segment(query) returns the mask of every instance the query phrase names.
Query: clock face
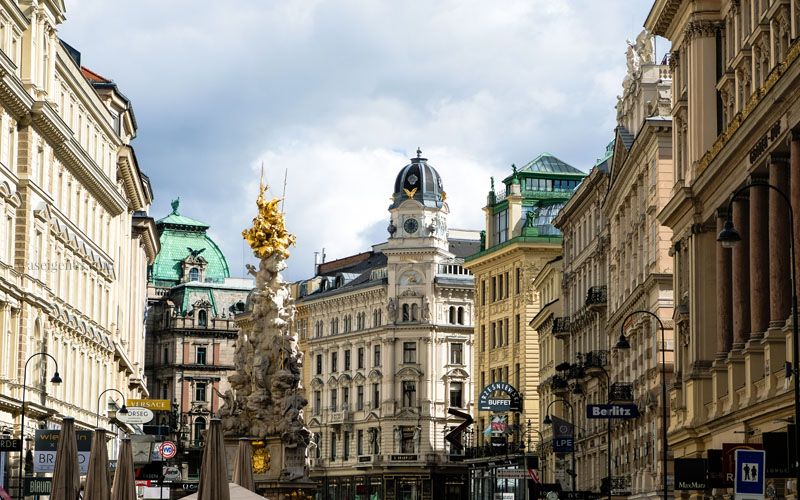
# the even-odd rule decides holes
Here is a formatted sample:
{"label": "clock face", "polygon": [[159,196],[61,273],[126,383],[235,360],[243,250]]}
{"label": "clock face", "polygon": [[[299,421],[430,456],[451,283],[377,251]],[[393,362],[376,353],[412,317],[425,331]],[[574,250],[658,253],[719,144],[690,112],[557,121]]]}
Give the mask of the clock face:
{"label": "clock face", "polygon": [[412,218],[410,218],[405,220],[404,224],[404,228],[407,233],[414,233],[418,230],[419,224],[417,220]]}

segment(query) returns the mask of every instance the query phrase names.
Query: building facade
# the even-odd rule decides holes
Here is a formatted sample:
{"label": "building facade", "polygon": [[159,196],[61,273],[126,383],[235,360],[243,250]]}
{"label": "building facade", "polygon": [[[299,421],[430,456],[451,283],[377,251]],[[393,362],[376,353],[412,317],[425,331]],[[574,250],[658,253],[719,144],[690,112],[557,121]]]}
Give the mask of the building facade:
{"label": "building facade", "polygon": [[179,447],[183,480],[198,480],[206,429],[210,419],[222,404],[221,398],[230,388],[227,376],[234,372],[234,350],[239,331],[234,315],[246,311],[249,295],[254,287],[253,279],[231,278],[226,258],[220,249],[207,234],[208,225],[179,213],[179,201],[175,200],[171,214],[155,222],[162,248],[148,272],[148,298],[149,310],[147,328],[146,370],[150,394],[155,399],[170,400],[171,412],[158,412],[155,427],[144,429],[149,433],[172,436]]}
{"label": "building facade", "polygon": [[364,253],[318,265],[315,278],[298,284],[297,315],[307,321],[306,342],[301,341],[310,379],[304,383],[309,404],[304,416],[315,437],[316,451],[312,453],[311,477],[319,483],[318,497],[333,500],[357,499],[424,500],[433,498],[466,499],[466,470],[457,449],[451,449],[443,437],[462,421],[448,414],[448,408],[472,411],[472,381],[468,371],[472,363],[473,335],[473,278],[461,265],[464,257],[477,251],[478,232],[447,229],[448,208],[441,177],[419,154],[397,174],[390,211],[389,240]]}
{"label": "building facade", "polygon": [[[476,402],[485,391],[492,393],[492,399],[509,398],[513,402],[516,396],[487,388],[494,383],[509,384],[519,396],[519,407],[487,409],[489,405],[477,408],[475,414],[475,435],[470,447],[471,487],[473,498],[493,498],[493,493],[512,492],[524,496],[525,480],[513,479],[496,483],[493,478],[500,467],[528,468],[525,459],[528,434],[539,430],[539,339],[536,331],[528,325],[540,311],[542,303],[534,288],[534,280],[546,263],[561,255],[562,234],[552,225],[552,221],[584,177],[584,173],[549,154],[544,153],[521,168],[512,167],[512,173],[502,181],[504,189],[494,191],[494,180],[485,206],[486,228],[480,251],[467,259],[466,266],[475,276],[476,289],[475,356],[473,371]],[[509,457],[501,466],[495,457],[500,455]]]}
{"label": "building facade", "polygon": [[[5,1],[0,2],[0,67],[0,255],[0,425],[5,435],[31,437],[39,426],[58,427],[62,416],[74,416],[78,429],[93,429],[95,425],[112,426],[107,413],[108,400],[121,407],[122,399],[113,393],[100,394],[111,387],[134,399],[148,396],[144,373],[144,326],[147,268],[160,248],[152,219],[146,214],[153,199],[149,179],[141,172],[130,142],[136,134],[136,122],[130,103],[114,83],[81,66],[80,53],[59,40],[56,27],[64,21],[64,2],[27,2]],[[0,487],[15,492],[18,453],[3,453]],[[56,365],[40,351],[55,357],[63,383],[56,386],[49,383]],[[25,429],[21,429],[23,382],[25,382]]]}
{"label": "building facade", "polygon": [[[717,463],[726,445],[766,443],[768,433],[777,432],[787,442],[787,421],[794,421],[794,385],[784,363],[791,360],[791,267],[790,216],[781,193],[786,194],[793,209],[795,239],[800,221],[800,77],[800,6],[797,1],[755,0],[704,2],[657,0],[644,24],[648,30],[671,41],[673,184],[669,201],[657,217],[672,230],[671,250],[674,261],[674,316],[676,333],[675,380],[670,391],[669,446],[676,459],[698,458]],[[679,490],[678,497],[710,497],[714,488],[723,495],[731,485],[722,478],[711,478],[707,490]],[[787,488],[787,472],[767,479],[777,498],[797,497],[797,486]],[[733,249],[722,247],[716,238],[729,219],[742,239]],[[733,193],[755,182],[761,185],[747,189],[730,203]]]}

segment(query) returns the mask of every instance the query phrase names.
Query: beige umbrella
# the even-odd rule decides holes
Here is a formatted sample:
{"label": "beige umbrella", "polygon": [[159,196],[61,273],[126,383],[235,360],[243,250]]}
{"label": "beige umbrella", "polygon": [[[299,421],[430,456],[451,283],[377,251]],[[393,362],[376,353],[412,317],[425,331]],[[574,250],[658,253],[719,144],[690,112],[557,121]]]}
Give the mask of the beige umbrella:
{"label": "beige umbrella", "polygon": [[251,446],[249,438],[242,437],[239,442],[233,472],[233,482],[251,491],[255,490],[254,476],[252,467]]}
{"label": "beige umbrella", "polygon": [[78,500],[80,492],[80,476],[78,460],[77,440],[75,430],[74,418],[64,416],[58,442],[51,487],[50,500]]}
{"label": "beige umbrella", "polygon": [[137,500],[135,481],[135,474],[133,460],[133,456],[130,438],[123,438],[121,443],[111,496],[111,500]]}
{"label": "beige umbrella", "polygon": [[[266,497],[264,497],[244,488],[236,483],[228,483],[228,487],[230,496],[230,500],[262,500]],[[198,492],[182,498],[182,500],[199,500]]]}
{"label": "beige umbrella", "polygon": [[230,500],[230,493],[228,485],[227,468],[227,462],[220,419],[212,419],[206,437],[200,472],[200,478],[197,497],[200,500]]}
{"label": "beige umbrella", "polygon": [[106,433],[105,429],[97,428],[94,434],[88,467],[83,500],[109,500],[110,496],[109,465],[106,440]]}

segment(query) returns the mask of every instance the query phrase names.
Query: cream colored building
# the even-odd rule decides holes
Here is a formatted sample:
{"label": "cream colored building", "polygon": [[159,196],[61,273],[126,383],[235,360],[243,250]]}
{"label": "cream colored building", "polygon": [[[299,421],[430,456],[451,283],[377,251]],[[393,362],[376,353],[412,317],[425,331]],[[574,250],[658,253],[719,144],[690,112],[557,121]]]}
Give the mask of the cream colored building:
{"label": "cream colored building", "polygon": [[[791,361],[791,289],[789,216],[780,193],[765,187],[750,188],[733,202],[731,214],[728,210],[731,194],[752,182],[768,182],[788,195],[794,210],[795,236],[800,235],[800,134],[800,6],[797,1],[755,0],[701,2],[656,0],[644,25],[646,29],[671,41],[672,102],[674,167],[670,200],[657,217],[673,231],[671,246],[674,262],[674,292],[676,333],[675,380],[670,389],[670,419],[669,446],[675,458],[707,458],[726,444],[762,442],[767,432],[787,432],[787,419],[795,418],[793,380],[787,377],[784,361]],[[743,240],[731,251],[715,240],[729,217]],[[717,490],[680,490],[679,497],[694,498],[730,494],[726,484],[716,484]],[[797,490],[788,491],[784,476],[767,479],[777,498],[797,497]]]}
{"label": "cream colored building", "polygon": [[312,453],[311,478],[317,480],[320,500],[376,499],[401,500],[460,499],[467,497],[466,472],[462,454],[445,442],[445,434],[464,421],[448,414],[449,407],[469,413],[473,410],[471,367],[473,347],[473,276],[462,267],[463,258],[478,251],[479,232],[447,229],[448,207],[441,177],[419,154],[399,172],[394,187],[390,211],[389,239],[366,252],[317,265],[314,278],[297,284],[297,327],[307,322],[306,336],[299,335],[309,380],[303,381],[309,405],[304,411],[305,420],[315,437],[316,451]]}
{"label": "cream colored building", "polygon": [[[123,404],[120,397],[110,392],[98,402],[99,393],[108,388],[120,389],[127,397],[138,398],[148,394],[143,376],[146,268],[158,252],[159,244],[152,219],[146,214],[153,197],[149,180],[140,170],[129,142],[136,134],[136,122],[129,102],[118,90],[115,84],[80,66],[80,54],[58,40],[56,27],[65,20],[63,1],[24,2],[0,1],[0,220],[0,424],[7,433],[19,437],[23,379],[27,373],[25,436],[31,436],[43,421],[52,427],[65,415],[75,417],[78,428],[94,429],[96,413],[100,412],[100,425],[108,426],[107,399]],[[18,453],[7,453],[3,487],[15,490]],[[31,354],[45,351],[56,359],[63,383],[56,387],[49,383],[56,366],[46,356],[36,356],[25,366]]]}

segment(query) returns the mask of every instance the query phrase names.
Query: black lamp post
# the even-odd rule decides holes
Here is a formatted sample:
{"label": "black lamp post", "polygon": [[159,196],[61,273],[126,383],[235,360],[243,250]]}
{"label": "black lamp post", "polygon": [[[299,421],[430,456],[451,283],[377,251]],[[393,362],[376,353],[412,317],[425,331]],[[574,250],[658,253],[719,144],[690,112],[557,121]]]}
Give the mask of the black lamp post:
{"label": "black lamp post", "polygon": [[[21,419],[20,438],[24,441],[25,408],[26,398],[27,368],[30,360],[37,356],[45,356],[53,360],[54,364],[57,366],[53,376],[50,380],[51,384],[57,385],[63,382],[58,371],[58,364],[53,356],[45,352],[37,352],[28,357],[25,364],[23,374],[23,391],[22,398]],[[19,462],[18,489],[19,499],[24,500],[23,473],[24,453],[21,449]]]}
{"label": "black lamp post", "polygon": [[113,388],[108,388],[101,392],[98,398],[96,417],[96,429],[99,425],[100,401],[102,397],[106,392],[113,391],[118,393],[123,399],[122,406],[119,411],[119,413],[124,415],[128,414],[128,410],[125,401],[125,396],[120,390]]}
{"label": "black lamp post", "polygon": [[[612,500],[612,488],[611,465],[611,452],[612,448],[611,443],[611,418],[606,418],[607,426],[607,473],[608,483],[607,485],[608,489],[607,496],[608,500]],[[608,392],[607,397],[608,404],[611,404],[611,388],[610,375],[601,364],[593,364],[590,368],[596,368],[602,371],[606,378],[607,382],[607,388]],[[584,393],[578,383],[576,383],[573,389],[573,394],[578,395]]]}
{"label": "black lamp post", "polygon": [[[798,351],[798,344],[800,337],[798,333],[798,307],[794,236],[793,208],[787,195],[780,188],[765,182],[752,182],[735,191],[729,200],[728,213],[730,218],[733,202],[741,193],[753,187],[766,187],[778,193],[788,208],[791,257],[792,318],[793,336],[792,340],[793,354],[793,361],[791,365],[791,373],[794,379],[794,394],[795,426],[800,425],[800,373],[798,369],[800,362]],[[723,229],[718,235],[717,240],[726,248],[732,248],[743,239],[735,228],[732,219],[728,218],[724,224]],[[800,461],[796,457],[794,465],[796,473],[795,480],[796,484],[795,491],[800,487]],[[796,431],[794,448],[800,451],[800,432]],[[800,458],[800,452],[796,455]]]}
{"label": "black lamp post", "polygon": [[664,500],[668,500],[668,480],[667,476],[668,458],[668,443],[667,436],[668,424],[666,378],[666,368],[665,353],[666,349],[664,325],[658,316],[652,312],[647,310],[636,310],[627,315],[622,322],[620,337],[615,347],[617,349],[630,349],[630,345],[625,337],[624,332],[625,324],[629,318],[637,314],[647,314],[655,318],[660,327],[661,335],[662,347],[661,351],[662,355],[661,379],[662,399],[662,438],[663,460],[663,494]]}
{"label": "black lamp post", "polygon": [[555,399],[549,403],[546,409],[546,416],[543,422],[544,425],[548,425],[552,423],[549,414],[549,410],[552,405],[557,402],[561,402],[567,405],[570,409],[573,436],[572,449],[571,456],[572,454],[572,490],[573,492],[577,491],[577,474],[575,456],[575,444],[574,440],[575,424],[575,414],[573,405],[564,399]]}

